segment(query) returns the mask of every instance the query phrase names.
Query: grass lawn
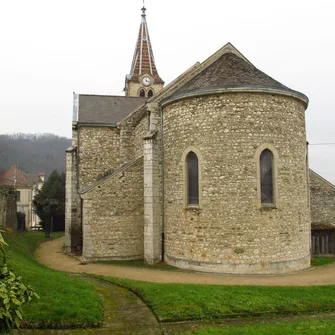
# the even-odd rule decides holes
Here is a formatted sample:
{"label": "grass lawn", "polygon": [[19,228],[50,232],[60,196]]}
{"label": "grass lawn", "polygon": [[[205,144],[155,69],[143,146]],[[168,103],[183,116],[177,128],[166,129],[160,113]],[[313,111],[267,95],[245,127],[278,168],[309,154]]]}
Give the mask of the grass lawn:
{"label": "grass lawn", "polygon": [[[160,321],[205,320],[258,316],[323,313],[335,311],[335,286],[295,287],[226,286],[186,284],[168,284],[150,283],[110,277],[99,277],[127,288],[139,295],[149,305]],[[44,240],[44,232],[26,232],[6,235],[5,238],[9,245],[6,249],[9,257],[8,262],[37,292],[41,298],[32,302],[24,307],[24,319],[26,325],[36,325],[44,327],[81,327],[98,325],[102,318],[102,302],[93,285],[64,273],[52,270],[38,263],[33,257],[33,252],[40,242]],[[198,335],[224,334],[335,334],[335,320],[312,320],[288,323],[276,323],[224,328],[210,328],[193,333]],[[320,259],[333,260],[332,258],[318,257]],[[58,237],[55,233],[52,237]]]}
{"label": "grass lawn", "polygon": [[211,320],[223,318],[295,314],[311,314],[331,311],[335,311],[335,286],[293,287],[229,286],[206,285],[192,284],[168,284],[150,283],[110,277],[103,277],[104,279],[121,285],[130,289],[141,297],[149,305],[160,321],[205,320]]}
{"label": "grass lawn", "polygon": [[335,319],[317,319],[315,320],[310,320],[290,322],[277,322],[266,324],[262,324],[242,326],[235,326],[222,328],[212,327],[192,332],[186,332],[179,335],[281,335],[285,334],[294,335],[331,335],[335,334]]}
{"label": "grass lawn", "polygon": [[335,258],[333,257],[328,257],[316,256],[311,259],[311,265],[313,266],[317,266],[326,265],[335,262]]}
{"label": "grass lawn", "polygon": [[[23,307],[24,319],[23,326],[26,326],[38,324],[39,327],[56,327],[93,326],[98,324],[102,319],[102,303],[100,297],[92,284],[86,282],[63,273],[52,270],[38,263],[33,257],[33,252],[36,248],[44,239],[44,232],[37,232],[27,231],[27,232],[11,234],[3,234],[5,239],[9,245],[6,249],[9,264],[15,271],[23,277],[25,282],[34,288],[41,298],[40,300],[35,300]],[[62,235],[53,232],[52,237],[58,237]]]}

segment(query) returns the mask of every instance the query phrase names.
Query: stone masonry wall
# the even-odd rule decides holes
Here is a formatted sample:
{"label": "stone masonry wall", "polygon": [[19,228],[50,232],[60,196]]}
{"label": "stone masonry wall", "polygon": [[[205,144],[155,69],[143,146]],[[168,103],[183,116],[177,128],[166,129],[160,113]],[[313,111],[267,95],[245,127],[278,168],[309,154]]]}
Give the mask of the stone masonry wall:
{"label": "stone masonry wall", "polygon": [[310,201],[311,211],[312,229],[324,229],[335,228],[335,186],[330,183],[314,172],[315,171],[310,170],[309,176],[310,184]]}
{"label": "stone masonry wall", "polygon": [[73,128],[72,131],[72,147],[77,147],[78,145],[78,130],[77,128]]}
{"label": "stone masonry wall", "polygon": [[140,89],[144,89],[145,91],[145,95],[147,98],[149,90],[152,90],[154,94],[158,93],[163,87],[163,84],[154,84],[148,87],[144,87],[141,83],[131,82],[129,84],[129,96],[139,96],[139,93]]}
{"label": "stone masonry wall", "polygon": [[133,144],[134,134],[134,128],[131,124],[131,122],[118,126],[120,127],[120,149],[119,147],[120,155],[120,165],[122,165],[131,160],[134,158],[134,148]]}
{"label": "stone masonry wall", "polygon": [[18,229],[17,228],[17,212],[16,199],[15,195],[10,195],[5,193],[0,190],[0,228],[8,228],[14,230]]}
{"label": "stone masonry wall", "polygon": [[[310,256],[310,217],[308,205],[306,174],[306,142],[304,113],[305,107],[300,101],[289,97],[257,93],[231,93],[191,98],[174,102],[164,107],[163,115],[164,128],[165,242],[165,259],[168,263],[187,268],[221,272],[242,273],[264,273],[283,272],[308,267]],[[257,168],[256,148],[265,143],[270,143],[278,152],[278,177],[276,181],[278,197],[275,208],[260,208],[257,204]],[[184,163],[181,159],[187,148],[194,146],[201,154],[200,169],[201,199],[200,208],[187,208],[184,198],[184,188],[186,184],[183,174]]]}
{"label": "stone masonry wall", "polygon": [[144,152],[143,156],[144,164],[144,259],[149,264],[153,264],[162,261],[162,202],[161,163],[160,136],[158,136],[159,124],[159,107],[158,103],[147,103],[147,110],[148,112],[147,117],[149,130],[144,139]]}
{"label": "stone masonry wall", "polygon": [[143,154],[143,149],[144,141],[143,139],[145,135],[149,132],[149,120],[146,114],[139,122],[136,126],[134,130],[134,140],[133,144],[135,149],[134,152],[135,156],[137,156]]}
{"label": "stone masonry wall", "polygon": [[79,183],[78,187],[79,189],[92,183],[103,176],[102,175],[115,169],[120,166],[119,157],[120,152],[119,145],[119,131],[117,128],[105,127],[80,127],[79,130]]}
{"label": "stone masonry wall", "polygon": [[142,157],[126,168],[113,175],[101,184],[97,186],[83,195],[83,235],[84,239],[83,246],[83,257],[88,260],[109,259],[136,259],[143,258],[143,234],[144,230],[143,215],[143,159]]}
{"label": "stone masonry wall", "polygon": [[80,208],[80,201],[78,193],[77,184],[77,147],[70,147],[66,152],[66,188],[65,211],[65,243],[66,251],[77,250],[81,247],[81,236],[82,236],[80,224],[80,214],[78,208]]}

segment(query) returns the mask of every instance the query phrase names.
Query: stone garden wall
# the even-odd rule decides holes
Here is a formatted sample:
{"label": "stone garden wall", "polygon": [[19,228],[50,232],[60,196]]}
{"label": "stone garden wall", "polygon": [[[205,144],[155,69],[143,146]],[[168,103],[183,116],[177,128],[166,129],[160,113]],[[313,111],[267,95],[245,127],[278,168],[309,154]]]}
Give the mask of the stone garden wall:
{"label": "stone garden wall", "polygon": [[7,193],[0,190],[0,227],[15,230],[17,229],[17,212],[16,199],[15,195],[7,194]]}

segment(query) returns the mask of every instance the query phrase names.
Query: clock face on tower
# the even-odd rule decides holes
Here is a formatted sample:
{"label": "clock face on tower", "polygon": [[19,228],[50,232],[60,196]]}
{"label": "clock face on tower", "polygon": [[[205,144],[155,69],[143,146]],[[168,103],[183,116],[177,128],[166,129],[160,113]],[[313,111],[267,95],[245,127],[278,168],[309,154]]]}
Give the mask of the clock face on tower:
{"label": "clock face on tower", "polygon": [[142,79],[142,81],[143,85],[148,86],[150,85],[151,81],[150,77],[146,76],[145,75]]}

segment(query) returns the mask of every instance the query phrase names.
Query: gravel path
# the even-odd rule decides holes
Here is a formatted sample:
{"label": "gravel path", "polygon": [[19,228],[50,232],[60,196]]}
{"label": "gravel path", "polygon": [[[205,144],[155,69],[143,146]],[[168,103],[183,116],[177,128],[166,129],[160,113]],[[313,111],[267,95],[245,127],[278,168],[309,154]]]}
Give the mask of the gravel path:
{"label": "gravel path", "polygon": [[38,261],[47,266],[56,270],[72,273],[90,273],[151,282],[170,283],[186,283],[203,284],[226,285],[251,285],[274,286],[303,286],[326,285],[335,284],[335,263],[325,266],[310,269],[287,275],[266,276],[260,275],[245,276],[227,275],[207,274],[196,272],[183,272],[165,271],[154,269],[146,269],[121,266],[98,264],[82,264],[76,259],[62,253],[62,247],[64,243],[64,237],[57,239],[42,243],[36,251],[36,257]]}

